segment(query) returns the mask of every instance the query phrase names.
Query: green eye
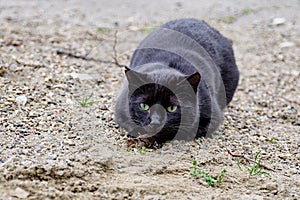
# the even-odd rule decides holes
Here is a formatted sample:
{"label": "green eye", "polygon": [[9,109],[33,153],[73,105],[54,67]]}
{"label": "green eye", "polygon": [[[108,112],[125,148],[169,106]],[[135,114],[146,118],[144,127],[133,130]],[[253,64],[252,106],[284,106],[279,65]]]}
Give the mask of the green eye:
{"label": "green eye", "polygon": [[146,111],[147,110],[149,109],[149,105],[148,105],[144,103],[140,103],[140,107],[141,109]]}
{"label": "green eye", "polygon": [[167,109],[168,112],[175,112],[177,110],[177,106],[173,105],[175,106],[168,106]]}

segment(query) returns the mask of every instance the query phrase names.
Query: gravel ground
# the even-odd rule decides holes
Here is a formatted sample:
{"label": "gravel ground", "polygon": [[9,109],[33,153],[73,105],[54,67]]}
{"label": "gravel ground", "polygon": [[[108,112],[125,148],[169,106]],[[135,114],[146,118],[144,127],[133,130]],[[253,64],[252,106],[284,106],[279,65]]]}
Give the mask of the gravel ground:
{"label": "gravel ground", "polygon": [[[198,1],[194,0],[181,2],[169,0],[159,3],[144,1],[94,1],[82,2],[78,0],[70,1],[47,1],[28,0],[8,1],[0,0],[0,177],[0,199],[201,199],[300,199],[300,95],[300,48],[299,16],[300,2],[295,0],[281,1],[224,1]],[[120,91],[124,76],[123,69],[113,64],[113,56],[114,32],[118,30],[118,42],[117,47],[120,63],[128,64],[133,50],[138,44],[155,26],[177,17],[195,17],[204,19],[233,41],[237,61],[241,74],[240,83],[236,95],[226,111],[224,122],[213,138],[207,138],[200,141],[186,143],[174,141],[155,151],[142,149],[126,150],[125,133],[113,120],[114,103]],[[228,151],[252,158],[261,150],[260,156],[270,175],[262,174],[250,176],[245,166],[252,166],[253,162],[240,158],[242,172],[238,167],[236,159]],[[197,160],[197,168],[215,176],[223,169],[227,171],[220,185],[212,188],[201,175],[195,178],[190,175],[193,160]],[[89,98],[90,105],[82,106],[83,98]],[[79,57],[65,55],[58,52],[68,52]]]}

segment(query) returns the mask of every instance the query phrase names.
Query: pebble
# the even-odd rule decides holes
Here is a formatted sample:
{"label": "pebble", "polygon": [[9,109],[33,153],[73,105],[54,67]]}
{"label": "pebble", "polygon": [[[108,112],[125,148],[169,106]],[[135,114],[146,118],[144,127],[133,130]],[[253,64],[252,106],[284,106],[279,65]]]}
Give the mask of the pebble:
{"label": "pebble", "polygon": [[291,157],[293,155],[289,153],[285,153],[287,154],[280,154],[277,156],[283,159],[286,159]]}
{"label": "pebble", "polygon": [[13,103],[17,101],[16,100],[14,97],[8,97],[7,100],[7,102]]}
{"label": "pebble", "polygon": [[75,103],[75,102],[71,100],[73,99],[68,98],[66,98],[66,103],[70,105],[74,105]]}
{"label": "pebble", "polygon": [[64,140],[64,144],[66,145],[73,146],[77,145],[71,140],[69,138],[68,140]]}
{"label": "pebble", "polygon": [[274,18],[272,21],[272,25],[278,26],[281,25],[285,24],[286,20],[285,18]]}
{"label": "pebble", "polygon": [[261,188],[264,188],[270,191],[277,190],[278,188],[278,187],[277,183],[267,183],[266,185]]}
{"label": "pebble", "polygon": [[26,199],[29,195],[30,193],[19,187],[17,187],[14,192],[13,195],[14,196],[21,199]]}
{"label": "pebble", "polygon": [[27,99],[26,95],[19,95],[21,96],[17,96],[16,99],[15,98],[17,104],[23,106],[27,103]]}
{"label": "pebble", "polygon": [[68,139],[73,139],[77,137],[77,135],[75,134],[70,134],[69,136],[68,134]]}
{"label": "pebble", "polygon": [[49,153],[48,155],[48,159],[51,160],[56,160],[57,159],[57,155],[52,153]]}
{"label": "pebble", "polygon": [[287,48],[295,46],[295,43],[291,42],[283,42],[279,44],[279,47],[282,48]]}

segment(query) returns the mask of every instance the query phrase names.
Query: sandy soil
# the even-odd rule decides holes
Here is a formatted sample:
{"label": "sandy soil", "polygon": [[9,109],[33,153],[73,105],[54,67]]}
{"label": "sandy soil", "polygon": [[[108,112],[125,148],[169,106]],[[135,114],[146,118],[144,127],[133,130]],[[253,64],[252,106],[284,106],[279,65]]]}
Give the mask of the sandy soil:
{"label": "sandy soil", "polygon": [[[0,199],[216,199],[300,199],[300,95],[300,48],[299,16],[300,2],[295,0],[283,1],[215,1],[179,1],[167,0],[162,3],[141,0],[137,2],[113,0],[107,1],[50,1],[24,0],[10,1],[0,0],[0,195]],[[119,59],[121,63],[128,64],[133,50],[144,37],[155,27],[169,20],[182,17],[194,17],[204,19],[233,41],[237,61],[241,74],[240,84],[234,99],[226,111],[224,122],[213,138],[187,143],[174,141],[157,150],[126,149],[125,134],[113,120],[114,102],[120,90],[124,76],[123,70],[112,63],[114,34],[118,29],[118,45]],[[259,150],[263,165],[271,169],[262,169],[270,173],[250,176],[245,166],[251,167],[253,163],[240,158],[242,172],[238,167],[236,158],[229,154],[228,149],[235,154],[240,154],[253,159]],[[216,177],[224,168],[226,172],[219,186],[211,187],[202,176],[194,177],[190,175],[193,160],[197,160],[197,168]],[[90,96],[94,103],[86,107],[79,105],[78,100]],[[58,51],[69,52],[87,59],[77,58],[59,54]]]}

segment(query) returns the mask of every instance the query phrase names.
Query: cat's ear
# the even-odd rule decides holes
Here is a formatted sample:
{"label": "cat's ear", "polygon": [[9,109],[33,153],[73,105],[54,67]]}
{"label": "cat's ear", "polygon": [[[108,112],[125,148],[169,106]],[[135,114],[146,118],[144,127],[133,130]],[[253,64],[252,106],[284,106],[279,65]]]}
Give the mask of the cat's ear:
{"label": "cat's ear", "polygon": [[185,80],[187,80],[189,82],[193,89],[196,94],[199,83],[201,79],[201,74],[200,76],[199,72],[197,72],[193,74],[185,77],[184,80],[181,81],[177,84],[181,85],[179,84],[184,84]]}
{"label": "cat's ear", "polygon": [[125,75],[129,70],[130,72],[130,67],[129,69],[126,65],[125,68]]}
{"label": "cat's ear", "polygon": [[145,82],[146,84],[147,76],[147,75],[141,73],[131,69],[127,67],[125,67],[125,74],[129,84],[129,87],[139,86],[144,85]]}
{"label": "cat's ear", "polygon": [[197,72],[187,77],[187,80],[190,84],[194,90],[195,94],[197,91],[197,89],[201,79],[201,76],[199,72]]}

